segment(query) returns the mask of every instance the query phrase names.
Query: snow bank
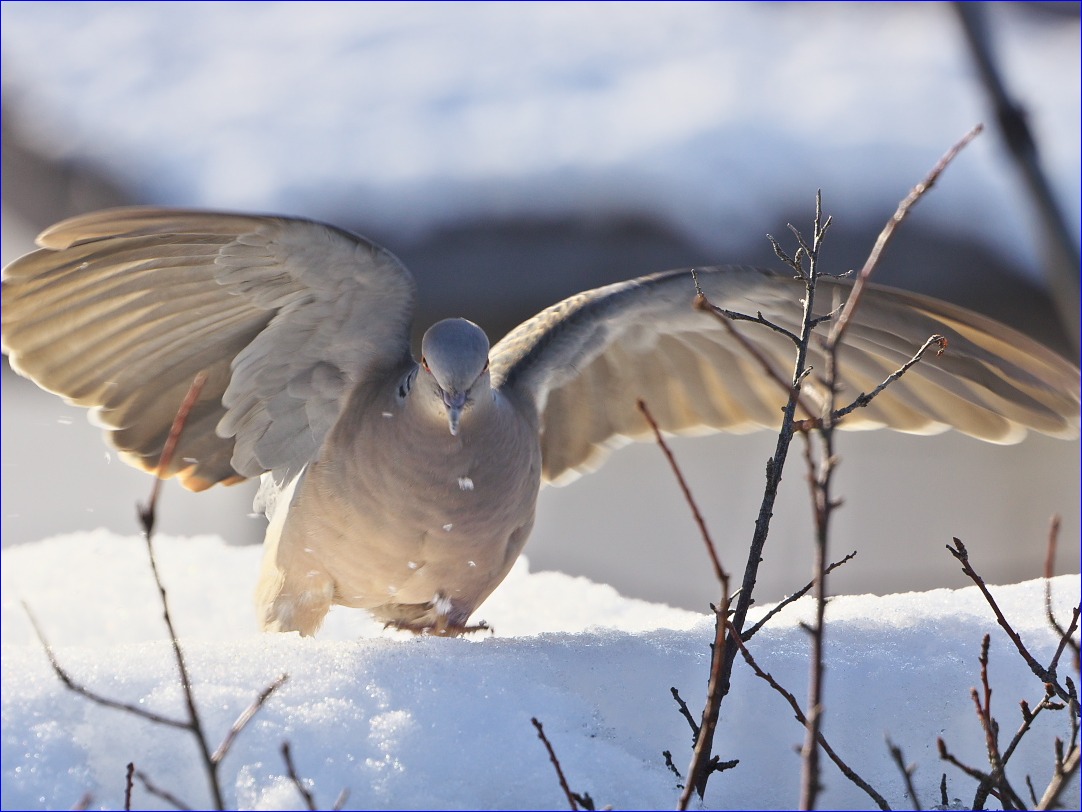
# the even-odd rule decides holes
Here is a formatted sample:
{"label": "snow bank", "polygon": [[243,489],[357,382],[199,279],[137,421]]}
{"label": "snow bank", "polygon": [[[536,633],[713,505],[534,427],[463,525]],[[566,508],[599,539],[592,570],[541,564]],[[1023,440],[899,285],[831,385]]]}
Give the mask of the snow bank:
{"label": "snow bank", "polygon": [[[262,688],[282,672],[291,675],[238,740],[222,766],[229,802],[243,809],[296,809],[301,800],[287,778],[278,748],[290,741],[299,773],[310,780],[317,802],[326,809],[344,788],[350,791],[348,808],[560,808],[565,802],[530,717],[542,720],[574,790],[617,808],[672,808],[679,793],[660,753],[669,749],[681,771],[690,759],[690,733],[668,693],[674,685],[697,711],[704,695],[711,625],[708,617],[622,597],[609,587],[552,572],[530,573],[524,559],[480,611],[498,634],[466,640],[420,639],[384,631],[358,611],[336,610],[317,639],[257,633],[250,599],[260,551],[227,546],[215,538],[159,538],[159,561],[207,726],[216,740]],[[96,691],[175,716],[183,706],[142,542],[97,531],[12,548],[2,551],[3,808],[68,808],[89,792],[92,808],[120,808],[128,761],[192,805],[209,802],[194,745],[182,734],[88,702],[66,691],[52,673],[19,603],[27,600],[68,671]],[[993,708],[1005,732],[1016,729],[1019,699],[1037,703],[1044,691],[1012,649],[978,592],[974,588],[902,595],[838,597],[829,608],[826,735],[836,749],[898,809],[909,805],[883,740],[887,733],[917,765],[917,788],[925,805],[935,800],[943,771],[953,798],[972,799],[974,783],[938,760],[934,741],[941,735],[958,756],[980,766],[984,747],[968,692],[979,680],[977,657],[982,635],[992,633]],[[712,778],[705,808],[781,808],[796,804],[802,730],[780,698],[739,662],[716,740],[722,759],[740,758],[738,768]],[[800,697],[806,684],[807,639],[798,622],[811,616],[807,598],[783,611],[750,644],[761,665]],[[1038,658],[1049,659],[1055,642],[1044,621],[1042,581],[993,588],[1005,612]],[[1043,714],[1010,764],[1019,784],[1027,772],[1041,788],[1050,774],[1052,737],[1068,732],[1062,715]],[[867,808],[869,800],[827,764],[824,807]],[[1079,575],[1054,579],[1055,603],[1065,618],[1079,595]],[[135,806],[153,808],[157,801],[136,787]]]}

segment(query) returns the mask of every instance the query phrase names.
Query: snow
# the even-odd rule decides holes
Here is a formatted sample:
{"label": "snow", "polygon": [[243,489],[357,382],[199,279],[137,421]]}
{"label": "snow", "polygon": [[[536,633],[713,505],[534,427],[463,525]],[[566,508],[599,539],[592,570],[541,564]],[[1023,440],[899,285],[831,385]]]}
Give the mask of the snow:
{"label": "snow", "polygon": [[[222,768],[228,804],[243,809],[289,809],[301,803],[278,753],[284,741],[322,809],[348,788],[348,808],[559,808],[566,804],[530,718],[541,720],[574,790],[615,808],[673,808],[679,791],[660,754],[668,749],[682,771],[690,760],[690,733],[669,695],[675,685],[697,714],[705,689],[712,624],[707,616],[622,597],[610,587],[554,572],[531,572],[523,558],[478,613],[496,632],[467,639],[418,638],[382,629],[362,611],[336,608],[317,638],[257,633],[251,598],[260,550],[232,547],[212,537],[156,539],[157,556],[201,711],[215,745],[235,718],[279,673],[290,675],[234,745]],[[209,800],[194,746],[184,735],[94,704],[65,690],[51,671],[20,604],[26,600],[67,671],[93,690],[170,716],[182,714],[182,701],[142,540],[97,530],[9,548],[2,552],[3,808],[66,809],[88,793],[91,808],[120,808],[126,763],[132,761],[158,785],[199,807]],[[829,606],[825,733],[834,747],[898,809],[910,806],[883,739],[888,735],[917,766],[916,787],[925,805],[936,802],[940,777],[946,771],[950,798],[972,799],[973,782],[938,760],[935,741],[941,736],[957,756],[979,767],[985,747],[968,692],[980,680],[977,659],[981,637],[990,632],[993,708],[1005,732],[1015,730],[1020,699],[1036,704],[1044,692],[1001,631],[976,588],[893,595],[837,597]],[[738,661],[716,740],[722,759],[739,758],[741,764],[711,780],[704,808],[785,808],[796,804],[802,730],[780,698]],[[805,689],[808,642],[799,622],[811,620],[813,605],[805,597],[774,618],[749,644],[760,665],[800,697]],[[1037,659],[1047,662],[1056,646],[1043,615],[1043,581],[992,588],[1004,611]],[[1039,788],[1048,780],[1053,737],[1068,733],[1062,715],[1042,714],[1010,764],[1018,786],[1029,773]],[[826,765],[824,808],[867,808],[869,799]],[[1079,576],[1070,574],[1052,581],[1056,611],[1065,618],[1080,594]],[[135,807],[159,805],[136,786]]]}

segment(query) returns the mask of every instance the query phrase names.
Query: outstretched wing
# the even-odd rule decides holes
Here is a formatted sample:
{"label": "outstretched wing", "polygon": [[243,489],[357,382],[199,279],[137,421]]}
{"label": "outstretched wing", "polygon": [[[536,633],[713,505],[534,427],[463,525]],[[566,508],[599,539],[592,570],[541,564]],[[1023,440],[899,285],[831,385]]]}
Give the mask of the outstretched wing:
{"label": "outstretched wing", "polygon": [[340,411],[340,398],[374,365],[387,365],[408,357],[414,290],[412,277],[391,253],[351,233],[311,221],[274,217],[145,208],[123,208],[97,212],[63,221],[39,235],[40,248],[3,269],[2,347],[14,370],[75,404],[87,406],[129,463],[155,471],[173,417],[195,376],[203,370],[209,377],[185,428],[170,470],[187,488],[198,491],[218,482],[229,483],[270,470],[286,476],[310,461]]}
{"label": "outstretched wing", "polygon": [[[492,349],[492,381],[513,397],[531,399],[541,416],[544,477],[560,484],[596,467],[610,448],[647,436],[649,429],[635,402],[642,398],[663,429],[674,433],[740,432],[779,427],[786,392],[712,315],[693,308],[695,289],[690,270],[666,272],[581,293],[551,307],[514,329]],[[950,346],[941,357],[931,353],[868,405],[848,415],[840,426],[855,429],[886,427],[913,433],[935,433],[950,428],[993,442],[1015,443],[1029,428],[1052,436],[1075,437],[1079,429],[1079,368],[1030,339],[990,319],[931,298],[870,285],[855,313],[840,354],[839,406],[872,389],[906,361],[936,332],[947,336]],[[803,283],[786,276],[750,268],[714,267],[695,270],[703,290],[714,305],[762,317],[793,332],[799,332]],[[795,351],[790,339],[759,324],[737,322],[734,326],[766,356],[783,379],[791,380]],[[851,282],[823,277],[817,289],[818,312],[828,312],[848,295]],[[823,387],[813,373],[803,384],[804,397],[817,409],[823,402]],[[821,373],[823,360],[818,341],[812,341],[810,364]]]}

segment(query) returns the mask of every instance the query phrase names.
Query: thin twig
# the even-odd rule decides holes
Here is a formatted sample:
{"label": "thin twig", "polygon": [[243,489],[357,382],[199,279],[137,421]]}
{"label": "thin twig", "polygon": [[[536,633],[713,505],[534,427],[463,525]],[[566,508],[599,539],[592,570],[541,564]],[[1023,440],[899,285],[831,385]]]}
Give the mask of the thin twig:
{"label": "thin twig", "polygon": [[901,202],[892,217],[880,233],[861,271],[857,276],[850,294],[841,313],[835,322],[829,335],[828,342],[837,346],[848,327],[853,313],[858,305],[868,279],[877,266],[882,254],[897,228],[924,194],[933,187],[942,173],[960,151],[972,141],[983,129],[983,125],[979,123],[946,152],[921,183],[917,184]]}
{"label": "thin twig", "polygon": [[174,795],[166,790],[156,786],[144,772],[140,770],[135,770],[135,776],[143,786],[144,790],[150,794],[163,800],[180,810],[190,810],[191,808]]}
{"label": "thin twig", "polygon": [[[1004,630],[1033,673],[1044,683],[1051,684],[1059,697],[1066,701],[1070,699],[1068,691],[1058,684],[1055,668],[1047,669],[1038,662],[1025,646],[1020,637],[1005,617],[981,576],[975,571],[971,565],[966,547],[958,538],[954,538],[954,547],[945,545],[949,552],[961,563],[963,572],[972,580],[982,593],[996,617],[998,623]],[[1078,623],[1078,614],[1077,609],[1068,631],[1072,634]]]}
{"label": "thin twig", "polygon": [[679,708],[680,713],[688,723],[692,731],[692,745],[694,745],[698,738],[700,729],[698,724],[694,719],[687,704],[680,695],[677,687],[671,687],[670,691]]}
{"label": "thin twig", "polygon": [[981,80],[995,108],[996,119],[1010,154],[1018,168],[1031,204],[1035,210],[1038,241],[1052,299],[1058,311],[1062,325],[1072,339],[1076,353],[1079,349],[1079,249],[1062,207],[1041,164],[1037,142],[1030,128],[1024,107],[1012,98],[997,67],[986,20],[987,9],[980,4],[955,2],[953,6],[960,17]]}
{"label": "thin twig", "polygon": [[837,422],[842,418],[856,409],[868,406],[877,395],[900,378],[913,366],[919,362],[932,344],[938,345],[936,355],[942,355],[946,348],[949,341],[943,336],[937,334],[931,336],[913,356],[904,364],[892,373],[881,383],[869,393],[862,393],[848,405],[842,408],[832,411],[832,422]]}
{"label": "thin twig", "polygon": [[714,772],[731,768],[737,762],[723,763],[712,755],[713,738],[720,706],[720,677],[725,659],[726,622],[729,606],[729,576],[722,566],[712,539],[680,467],[664,439],[657,423],[645,403],[640,398],[638,407],[653,430],[657,441],[670,465],[698,526],[712,563],[715,575],[722,587],[721,606],[713,608],[716,614],[715,637],[711,655],[710,676],[708,683],[707,700],[704,706],[701,723],[696,725],[688,709],[674,687],[672,693],[693,730],[693,756],[688,771],[688,778],[680,799],[679,808],[686,809],[693,791],[702,799],[710,775]]}
{"label": "thin twig", "polygon": [[313,795],[299,776],[297,772],[293,761],[289,741],[283,741],[280,750],[282,757],[287,769],[287,774],[296,789],[301,796],[304,802],[304,808],[313,812],[318,809]]}
{"label": "thin twig", "polygon": [[[782,418],[773,455],[766,463],[766,481],[740,587],[731,619],[731,625],[738,635],[743,629],[752,600],[758,569],[768,535],[774,507],[790,445],[795,431],[795,414],[800,402],[800,385],[808,373],[807,361],[808,347],[812,334],[811,323],[814,318],[814,285],[806,285],[803,306],[800,335],[801,340],[794,359],[792,378],[788,386],[788,397],[782,412]],[[731,673],[736,653],[735,646],[727,646],[717,684],[721,700],[728,694],[731,686]],[[814,414],[806,409],[809,415]]]}
{"label": "thin twig", "polygon": [[537,732],[539,738],[544,745],[547,751],[551,762],[555,768],[560,786],[564,793],[571,810],[575,812],[579,809],[579,805],[576,799],[576,794],[571,791],[558,758],[549,740],[544,732],[542,724],[536,717],[532,717],[531,721]]}
{"label": "thin twig", "polygon": [[236,739],[255,715],[263,706],[272,694],[288,680],[288,675],[283,673],[272,681],[237,718],[212,756],[212,760],[216,763],[220,763],[228,753]]}
{"label": "thin twig", "polygon": [[[771,619],[787,606],[805,595],[814,585],[814,581],[810,581],[798,591],[788,596],[778,603],[761,619],[742,634],[742,639],[747,642]],[[825,572],[829,573],[852,559],[858,554],[854,551],[838,561],[831,563]]]}
{"label": "thin twig", "polygon": [[[732,320],[736,314],[730,315],[730,311],[726,311],[713,305],[698,286],[696,278],[697,294],[694,307],[710,313],[717,319],[747,354],[757,362],[768,378],[776,383],[781,391],[788,396],[796,398],[797,405],[808,419],[813,419],[816,413],[804,400],[792,380],[787,381],[774,367],[770,359],[732,324]],[[789,331],[764,319],[761,323],[776,331],[791,335]],[[759,319],[747,319],[758,323]],[[804,380],[805,372],[799,380]]]}
{"label": "thin twig", "polygon": [[1079,772],[1080,756],[1080,749],[1076,746],[1065,760],[1057,761],[1053,778],[1038,804],[1037,809],[1043,810],[1056,808],[1059,804],[1059,797],[1071,782],[1072,778]]}
{"label": "thin twig", "polygon": [[350,796],[350,790],[347,788],[343,788],[339,794],[331,808],[333,812],[337,812],[344,808]]}
{"label": "thin twig", "polygon": [[714,544],[704,519],[691,492],[688,484],[678,463],[663,436],[657,422],[650,411],[646,403],[641,399],[637,399],[637,406],[649,424],[655,436],[656,441],[666,458],[671,468],[698,527],[714,569],[715,577],[720,581],[729,577],[723,569]]}
{"label": "thin twig", "polygon": [[70,690],[99,705],[128,712],[152,722],[163,725],[184,730],[190,729],[187,722],[164,716],[137,705],[111,699],[95,692],[78,683],[59,663],[52,647],[47,641],[35,617],[24,600],[22,604],[33,629],[47,656],[55,674],[64,686]]}
{"label": "thin twig", "polygon": [[916,764],[906,765],[903,753],[900,747],[894,744],[888,736],[886,742],[892,758],[902,774],[907,794],[911,801],[913,808],[916,812],[920,812],[922,808],[916,789],[913,782],[913,776],[916,770]]}
{"label": "thin twig", "polygon": [[129,762],[126,767],[124,801],[124,810],[130,812],[131,808],[132,794],[135,768],[133,762]]}
{"label": "thin twig", "polygon": [[991,776],[962,762],[953,755],[949,751],[944,740],[941,737],[937,739],[938,752],[941,759],[953,765],[972,778],[981,783],[992,783]]}
{"label": "thin twig", "polygon": [[[805,456],[811,493],[815,531],[815,544],[812,582],[815,602],[815,620],[811,627],[812,649],[809,664],[808,707],[805,740],[801,751],[802,757],[800,809],[814,809],[822,787],[819,754],[819,739],[821,734],[824,690],[825,618],[827,588],[829,527],[832,512],[839,504],[831,495],[831,481],[837,463],[833,443],[835,397],[837,390],[837,345],[828,341],[825,347],[825,401],[821,418],[815,428],[821,447],[818,464],[813,458],[811,437],[805,432]],[[817,195],[813,245],[809,248],[796,230],[792,229],[808,255],[808,284],[811,289],[817,284],[820,275],[817,260],[822,238],[821,195]]]}
{"label": "thin twig", "polygon": [[[731,631],[739,649],[745,660],[759,678],[763,679],[777,692],[783,696],[791,707],[798,722],[807,727],[808,720],[795,696],[778,683],[771,675],[760,667],[737,633],[734,627]],[[881,810],[890,810],[890,806],[885,799],[838,756],[820,730],[817,741],[824,751],[850,781],[863,790]]]}
{"label": "thin twig", "polygon": [[215,808],[224,810],[225,804],[218,769],[219,764],[213,757],[209,740],[196,704],[189,671],[172,619],[167,593],[158,568],[153,546],[153,532],[156,519],[156,509],[162,478],[169,469],[180,435],[206,381],[206,373],[200,372],[193,381],[176,414],[160,457],[155,480],[148,501],[138,512],[144,528],[144,537],[151,571],[158,589],[163,612],[163,620],[167,628],[176,664],[188,715],[190,729],[195,739],[204,767]]}
{"label": "thin twig", "polygon": [[722,598],[720,605],[713,607],[715,615],[715,636],[711,651],[710,671],[707,688],[707,696],[694,746],[692,759],[688,769],[688,779],[678,802],[678,810],[687,810],[693,791],[703,798],[709,778],[712,774],[735,766],[736,762],[720,762],[719,758],[712,755],[713,739],[724,693],[722,689],[723,668],[726,661],[728,616],[730,599],[728,575],[721,580]]}
{"label": "thin twig", "polygon": [[[668,750],[665,750],[661,752],[666,766],[677,778],[681,782],[683,782],[683,777],[673,761],[672,753]],[[682,789],[684,785],[683,783],[679,783],[678,788]]]}
{"label": "thin twig", "polygon": [[1048,537],[1044,570],[1044,591],[1046,616],[1050,625],[1071,650],[1073,654],[1074,667],[1077,672],[1080,668],[1080,651],[1079,642],[1075,641],[1070,633],[1063,628],[1054,615],[1052,603],[1051,579],[1055,576],[1055,560],[1061,523],[1061,518],[1057,513],[1051,517]]}
{"label": "thin twig", "polygon": [[722,316],[731,321],[746,321],[764,326],[786,337],[795,345],[799,344],[800,339],[795,333],[765,318],[760,310],[753,316],[717,306],[710,303],[704,293],[697,287],[696,308],[701,309],[708,309],[717,315]]}
{"label": "thin twig", "polygon": [[179,438],[207,380],[207,373],[200,371],[194,378],[175,415],[160,456],[150,496],[146,505],[140,507],[138,512],[145,533],[152,536],[156,517],[156,508],[162,482],[165,479],[173,458]]}
{"label": "thin twig", "polygon": [[985,735],[986,750],[991,771],[987,780],[979,785],[973,805],[973,809],[982,809],[988,794],[994,788],[998,789],[998,795],[1005,808],[1024,808],[1024,803],[1011,786],[1005,774],[1005,762],[1000,752],[998,738],[999,726],[991,711],[991,702],[992,690],[988,674],[990,635],[984,634],[979,657],[981,683],[983,691],[983,704],[980,695],[976,689],[971,690],[971,697],[976,709],[977,716]]}

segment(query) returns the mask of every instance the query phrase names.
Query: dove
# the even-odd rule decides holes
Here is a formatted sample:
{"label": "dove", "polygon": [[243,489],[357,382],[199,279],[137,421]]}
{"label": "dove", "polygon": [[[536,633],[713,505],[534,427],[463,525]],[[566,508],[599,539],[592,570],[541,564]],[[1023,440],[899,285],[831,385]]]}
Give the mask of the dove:
{"label": "dove", "polygon": [[[463,318],[444,319],[427,329],[415,360],[410,341],[416,283],[393,254],[364,238],[324,223],[288,217],[150,208],[120,208],[73,217],[42,232],[36,249],[3,269],[2,347],[15,371],[90,412],[125,461],[197,491],[260,476],[257,507],[269,517],[256,601],[264,629],[315,635],[332,604],[366,610],[388,626],[426,634],[456,635],[470,629],[471,616],[509,571],[530,535],[541,484],[564,484],[597,467],[612,448],[653,435],[636,402],[645,401],[663,431],[679,434],[778,428],[786,394],[728,329],[695,305],[696,285],[718,307],[756,315],[798,333],[804,284],[788,274],[744,267],[702,267],[667,271],[575,294],[525,321],[492,346],[479,326]],[[1074,363],[992,319],[931,298],[872,285],[866,291],[840,351],[840,403],[874,389],[935,333],[949,340],[944,355],[924,358],[867,405],[844,417],[841,429],[879,428],[926,434],[952,429],[995,443],[1015,443],[1029,430],[1067,439],[1079,434],[1079,369]],[[785,376],[791,375],[793,346],[784,335],[756,324],[736,323],[736,329]],[[171,423],[195,376],[207,375],[168,468],[158,466]],[[821,276],[817,296],[825,312],[847,296],[851,281]],[[824,385],[812,375],[803,382],[802,397],[822,406]],[[822,370],[821,347],[812,341],[809,363]]]}

